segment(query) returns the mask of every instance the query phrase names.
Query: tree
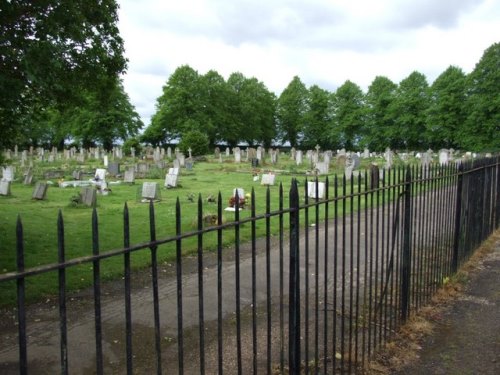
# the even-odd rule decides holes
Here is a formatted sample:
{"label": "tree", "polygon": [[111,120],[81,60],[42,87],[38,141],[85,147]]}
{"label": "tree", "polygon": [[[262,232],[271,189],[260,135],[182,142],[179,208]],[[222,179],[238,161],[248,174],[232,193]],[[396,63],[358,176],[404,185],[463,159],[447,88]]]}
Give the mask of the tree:
{"label": "tree", "polygon": [[466,75],[459,67],[450,66],[442,73],[438,77],[431,86],[429,92],[429,97],[430,103],[427,111],[426,136],[429,146],[436,149],[444,147],[453,148],[458,146],[458,132],[465,119],[465,114],[464,105],[466,94],[465,89]]}
{"label": "tree", "polygon": [[388,109],[390,116],[395,118],[395,125],[388,134],[391,143],[389,147],[397,149],[420,149],[426,146],[424,138],[426,128],[425,124],[426,120],[426,113],[429,103],[428,91],[429,87],[425,75],[415,71],[406,78],[401,81],[396,92],[396,98],[391,104]]}
{"label": "tree", "polygon": [[190,130],[183,134],[181,141],[179,143],[179,147],[182,152],[187,155],[190,149],[193,156],[204,155],[208,153],[209,149],[209,140],[207,135],[203,133],[198,130]]}
{"label": "tree", "polygon": [[292,147],[296,147],[299,142],[299,138],[303,130],[306,118],[306,114],[308,110],[308,91],[306,87],[301,81],[299,77],[295,76],[278,98],[277,107],[278,133],[283,142],[288,141]]}
{"label": "tree", "polygon": [[42,111],[49,107],[58,108],[71,108],[74,103],[79,101],[81,91],[105,92],[111,88],[118,75],[126,70],[126,60],[123,56],[123,43],[118,30],[118,6],[115,0],[77,0],[71,1],[55,0],[37,1],[19,0],[17,1],[3,1],[0,13],[0,92],[0,148],[10,146],[18,134],[25,132],[26,123],[22,121],[33,117],[28,113],[38,110]]}
{"label": "tree", "polygon": [[460,143],[461,147],[479,151],[485,150],[498,151],[500,147],[500,47],[500,43],[495,43],[486,50],[474,69],[470,74],[467,81],[467,97],[466,105],[468,116],[461,129],[461,136]]}
{"label": "tree", "polygon": [[361,131],[364,126],[364,94],[359,86],[348,80],[336,90],[334,98],[334,107],[333,132],[329,133],[332,144],[340,143],[341,146],[351,151],[355,147],[359,146]]}
{"label": "tree", "polygon": [[331,126],[332,116],[332,94],[316,85],[314,85],[309,88],[309,107],[305,117],[305,122],[303,130],[303,139],[300,146],[311,149],[318,145],[325,149],[329,148],[330,144],[328,137],[325,136]]}
{"label": "tree", "polygon": [[363,131],[363,145],[373,150],[383,150],[389,145],[393,143],[390,138],[391,134],[394,134],[393,130],[395,119],[388,110],[395,97],[397,85],[388,78],[383,76],[377,76],[369,87],[365,98],[366,102],[366,117],[365,128]]}

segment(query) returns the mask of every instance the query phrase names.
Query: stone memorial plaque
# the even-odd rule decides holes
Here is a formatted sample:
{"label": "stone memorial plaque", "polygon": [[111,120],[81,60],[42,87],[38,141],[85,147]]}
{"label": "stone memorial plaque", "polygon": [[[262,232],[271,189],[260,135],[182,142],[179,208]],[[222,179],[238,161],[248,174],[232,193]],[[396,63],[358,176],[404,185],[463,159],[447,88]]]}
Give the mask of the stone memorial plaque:
{"label": "stone memorial plaque", "polygon": [[274,186],[275,182],[275,175],[270,173],[268,174],[263,174],[261,180],[261,185],[267,185]]}
{"label": "stone memorial plaque", "polygon": [[236,191],[238,194],[238,198],[240,198],[240,199],[245,197],[244,193],[244,189],[242,188],[237,188],[233,189],[233,197],[237,196],[236,195]]}
{"label": "stone memorial plaque", "polygon": [[33,191],[32,198],[33,199],[40,200],[44,200],[46,197],[47,190],[48,188],[48,184],[43,182],[37,182],[37,183]]}
{"label": "stone memorial plaque", "polygon": [[85,205],[91,207],[95,207],[96,203],[96,191],[97,190],[92,187],[83,187],[80,193],[81,198],[81,202]]}
{"label": "stone memorial plaque", "polygon": [[308,197],[315,199],[323,199],[324,197],[325,187],[325,183],[323,182],[318,182],[318,191],[316,191],[316,182],[314,181],[308,181]]}
{"label": "stone memorial plaque", "polygon": [[142,192],[141,197],[144,199],[150,200],[154,200],[158,199],[158,183],[154,182],[144,182],[142,188]]}
{"label": "stone memorial plaque", "polygon": [[1,180],[0,183],[0,195],[7,196],[11,195],[11,182],[9,181]]}

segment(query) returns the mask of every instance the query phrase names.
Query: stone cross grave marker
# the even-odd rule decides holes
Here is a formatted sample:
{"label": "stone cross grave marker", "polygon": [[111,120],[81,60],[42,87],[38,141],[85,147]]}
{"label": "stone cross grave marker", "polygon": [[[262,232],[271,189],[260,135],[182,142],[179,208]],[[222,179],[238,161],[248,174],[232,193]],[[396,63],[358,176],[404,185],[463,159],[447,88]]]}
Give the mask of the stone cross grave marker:
{"label": "stone cross grave marker", "polygon": [[0,180],[0,195],[7,196],[11,195],[11,182],[9,181],[4,180]]}
{"label": "stone cross grave marker", "polygon": [[188,149],[189,158],[192,158],[192,150],[190,146]]}
{"label": "stone cross grave marker", "polygon": [[40,200],[44,200],[46,197],[47,190],[48,188],[48,184],[43,182],[37,182],[37,183],[34,188],[32,195],[32,199]]}

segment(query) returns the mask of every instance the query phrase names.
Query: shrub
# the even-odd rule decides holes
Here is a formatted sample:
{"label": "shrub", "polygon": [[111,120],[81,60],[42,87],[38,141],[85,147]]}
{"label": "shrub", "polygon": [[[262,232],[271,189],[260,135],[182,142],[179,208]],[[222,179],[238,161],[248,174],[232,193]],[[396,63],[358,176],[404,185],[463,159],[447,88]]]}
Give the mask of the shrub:
{"label": "shrub", "polygon": [[192,151],[192,156],[204,155],[208,153],[209,149],[209,140],[207,135],[197,130],[193,130],[185,133],[179,143],[179,148],[186,156],[189,155],[188,150],[190,147]]}

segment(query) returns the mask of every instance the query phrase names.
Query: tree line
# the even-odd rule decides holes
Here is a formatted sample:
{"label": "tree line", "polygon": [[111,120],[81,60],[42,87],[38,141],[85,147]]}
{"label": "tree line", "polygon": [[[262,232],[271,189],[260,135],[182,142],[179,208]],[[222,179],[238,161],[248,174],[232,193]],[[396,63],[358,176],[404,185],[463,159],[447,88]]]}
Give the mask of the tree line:
{"label": "tree line", "polygon": [[423,74],[414,72],[397,84],[382,76],[375,77],[365,94],[354,82],[347,81],[332,93],[316,85],[308,87],[296,76],[279,96],[269,91],[263,82],[237,72],[230,75],[227,80],[214,70],[202,75],[187,65],[179,67],[167,80],[159,97],[150,124],[140,133],[144,126],[123,87],[121,79],[127,68],[123,42],[118,29],[118,6],[115,0],[56,0],[36,1],[20,0],[3,3],[0,17],[0,149],[14,146],[62,147],[70,142],[81,147],[100,145],[107,149],[120,142],[162,145],[175,140],[202,148],[224,143],[232,146],[244,142],[251,145],[289,144],[296,147],[310,148],[318,144],[324,149],[340,148],[382,150],[388,146],[394,149],[413,149],[449,147],[479,151],[500,149],[499,125],[500,121],[500,43],[489,46],[471,74],[465,74],[460,68],[451,66],[430,85]]}
{"label": "tree line", "polygon": [[467,75],[459,67],[451,66],[439,75],[431,85],[424,74],[415,71],[397,84],[386,77],[377,75],[366,92],[349,79],[332,93],[316,85],[308,87],[296,75],[278,97],[267,89],[263,83],[254,78],[248,78],[240,73],[232,73],[227,81],[213,69],[203,76],[187,65],[177,68],[164,85],[162,95],[156,100],[156,111],[140,140],[155,145],[165,144],[194,132],[206,134],[209,144],[225,143],[233,146],[242,142],[254,145],[289,144],[294,147],[313,148],[318,144],[324,149],[360,149],[367,147],[371,150],[395,149],[458,148],[478,151],[500,149],[500,44],[496,43],[487,49],[473,71]]}

